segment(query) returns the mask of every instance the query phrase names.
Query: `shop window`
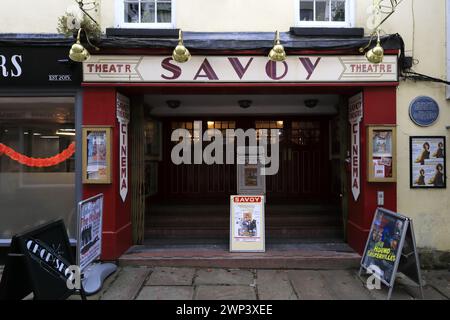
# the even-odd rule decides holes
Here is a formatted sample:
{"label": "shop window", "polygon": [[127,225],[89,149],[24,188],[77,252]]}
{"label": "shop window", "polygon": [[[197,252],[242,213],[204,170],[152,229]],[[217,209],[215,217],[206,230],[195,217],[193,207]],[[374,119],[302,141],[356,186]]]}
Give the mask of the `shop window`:
{"label": "shop window", "polygon": [[117,27],[138,28],[172,28],[174,25],[174,4],[175,0],[116,0],[116,23]]}
{"label": "shop window", "polygon": [[320,132],[321,134],[320,125],[320,121],[293,121],[291,124],[291,140],[292,142],[301,146],[312,146],[316,144],[320,143]]}
{"label": "shop window", "polygon": [[[67,150],[74,150],[75,135],[74,98],[37,98],[0,98],[0,142],[3,148],[8,148],[9,152],[0,153],[0,239],[9,239],[15,234],[24,230],[52,220],[63,218],[71,238],[75,238],[76,234],[75,183],[75,154],[63,152]],[[33,159],[47,159],[44,167],[40,166]],[[15,154],[23,154],[27,159],[10,156],[12,149]]]}
{"label": "shop window", "polygon": [[310,27],[352,27],[354,18],[353,16],[354,8],[353,0],[295,0],[296,6],[296,18],[297,26]]}

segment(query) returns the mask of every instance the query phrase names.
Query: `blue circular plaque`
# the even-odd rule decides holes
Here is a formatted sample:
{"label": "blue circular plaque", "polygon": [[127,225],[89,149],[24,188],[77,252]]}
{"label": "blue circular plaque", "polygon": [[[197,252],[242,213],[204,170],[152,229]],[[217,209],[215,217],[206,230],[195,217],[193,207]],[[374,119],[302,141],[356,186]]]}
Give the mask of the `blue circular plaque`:
{"label": "blue circular plaque", "polygon": [[412,121],[416,124],[420,126],[430,126],[438,119],[439,113],[439,105],[435,100],[430,97],[424,96],[419,96],[412,101],[409,107],[409,115]]}

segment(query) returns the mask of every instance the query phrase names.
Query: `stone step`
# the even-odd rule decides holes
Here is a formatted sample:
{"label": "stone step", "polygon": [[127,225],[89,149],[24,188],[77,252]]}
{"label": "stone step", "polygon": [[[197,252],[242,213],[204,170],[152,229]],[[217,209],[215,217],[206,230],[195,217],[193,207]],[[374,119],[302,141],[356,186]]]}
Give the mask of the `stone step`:
{"label": "stone step", "polygon": [[158,266],[175,267],[197,267],[220,268],[244,268],[273,269],[353,269],[358,267],[361,257],[345,244],[323,244],[287,245],[279,245],[267,246],[267,251],[263,253],[229,253],[227,245],[216,245],[156,246],[134,246],[119,258],[119,265],[124,266],[145,266],[154,267]]}
{"label": "stone step", "polygon": [[[145,228],[145,238],[194,238],[222,238],[227,239],[229,236],[229,228],[214,227],[196,228],[185,227],[167,228]],[[315,239],[326,238],[343,239],[343,232],[341,227],[335,226],[329,226],[325,227],[278,227],[280,228],[272,227],[266,227],[266,236],[270,238],[299,238],[308,239],[308,238]]]}
{"label": "stone step", "polygon": [[[179,225],[186,226],[195,226],[200,227],[205,225],[206,223],[210,226],[217,227],[229,225],[229,215],[219,216],[215,215],[205,216],[192,215],[188,216],[181,216],[169,215],[165,216],[162,215],[158,216],[146,216],[146,227],[171,227]],[[341,218],[337,215],[266,215],[266,226],[278,227],[283,226],[316,226],[341,225]]]}

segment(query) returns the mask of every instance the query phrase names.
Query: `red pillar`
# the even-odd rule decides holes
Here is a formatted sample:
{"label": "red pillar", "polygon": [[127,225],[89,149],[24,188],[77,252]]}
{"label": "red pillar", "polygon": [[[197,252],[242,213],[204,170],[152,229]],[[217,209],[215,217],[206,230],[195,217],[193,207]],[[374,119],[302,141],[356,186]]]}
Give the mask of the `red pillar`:
{"label": "red pillar", "polygon": [[124,203],[119,195],[119,125],[116,116],[116,92],[115,88],[85,88],[83,96],[83,126],[107,126],[112,127],[111,166],[111,184],[83,184],[83,198],[85,199],[100,193],[104,193],[104,199],[102,253],[102,260],[115,260],[126,250],[131,246],[132,241],[130,190]]}
{"label": "red pillar", "polygon": [[362,254],[366,243],[374,213],[377,207],[377,191],[384,191],[384,207],[395,212],[397,208],[397,183],[375,183],[367,181],[367,151],[368,146],[367,137],[367,125],[396,125],[396,87],[366,87],[363,91],[363,117],[360,130],[361,138],[360,142],[361,164],[361,193],[357,201],[355,202],[350,192],[349,197],[348,232],[348,242],[351,247],[359,253]]}

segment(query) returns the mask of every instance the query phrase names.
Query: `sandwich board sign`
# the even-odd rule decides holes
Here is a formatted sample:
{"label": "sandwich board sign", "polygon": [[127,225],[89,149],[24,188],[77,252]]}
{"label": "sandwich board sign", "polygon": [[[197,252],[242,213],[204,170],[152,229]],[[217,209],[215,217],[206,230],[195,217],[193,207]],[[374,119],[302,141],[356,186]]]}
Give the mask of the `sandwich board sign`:
{"label": "sandwich board sign", "polygon": [[83,201],[79,202],[78,207],[78,223],[79,221],[78,230],[77,263],[82,273],[86,267],[100,257],[102,246],[102,227],[103,205],[103,194],[98,195],[90,198]]}
{"label": "sandwich board sign", "polygon": [[78,235],[77,258],[77,263],[83,276],[83,287],[85,292],[89,295],[94,293],[101,289],[104,280],[118,268],[114,263],[93,263],[100,258],[102,249],[102,224],[104,197],[102,193],[92,197],[78,203]]}
{"label": "sandwich board sign", "polygon": [[361,260],[360,275],[363,269],[373,274],[381,282],[389,288],[388,299],[391,297],[394,286],[397,273],[402,273],[413,281],[419,286],[422,297],[423,298],[422,280],[421,277],[419,260],[415,240],[412,220],[407,217],[383,208],[377,208],[373,220],[363,255]]}
{"label": "sandwich board sign", "polygon": [[230,252],[265,252],[265,224],[264,205],[265,201],[263,195],[232,195],[230,198]]}
{"label": "sandwich board sign", "polygon": [[0,284],[0,300],[20,300],[32,293],[35,300],[54,300],[65,299],[78,291],[83,299],[86,299],[82,285],[78,290],[73,286],[69,286],[77,276],[75,269],[75,265],[66,229],[63,220],[58,220],[40,226],[29,231],[13,236],[9,252],[6,258],[6,264]]}

